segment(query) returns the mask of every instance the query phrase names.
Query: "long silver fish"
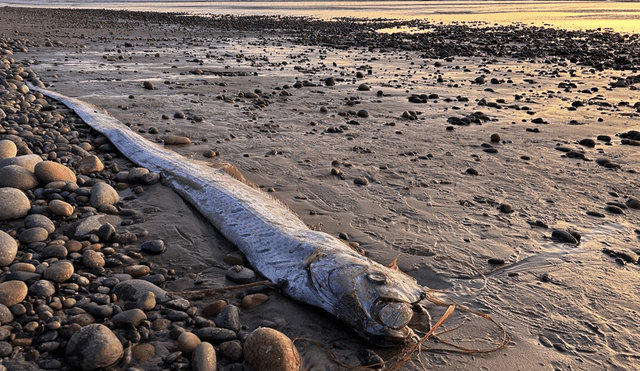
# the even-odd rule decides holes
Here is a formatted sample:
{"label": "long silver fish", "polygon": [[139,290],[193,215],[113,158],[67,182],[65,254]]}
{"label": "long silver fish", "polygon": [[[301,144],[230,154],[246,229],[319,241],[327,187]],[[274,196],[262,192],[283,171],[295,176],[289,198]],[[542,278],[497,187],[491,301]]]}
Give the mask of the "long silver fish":
{"label": "long silver fish", "polygon": [[102,110],[85,102],[44,89],[29,87],[61,102],[74,111],[89,125],[106,136],[130,160],[153,171],[161,172],[173,189],[196,208],[216,228],[242,251],[255,270],[280,287],[285,294],[294,299],[323,309],[347,323],[364,338],[377,342],[403,342],[414,341],[416,337],[408,325],[413,315],[413,306],[426,297],[426,290],[411,277],[397,270],[391,269],[358,254],[338,239],[326,233],[311,230],[291,211],[269,195],[234,179],[222,170],[212,168],[201,162],[191,160],[149,141],[132,131],[118,120]]}

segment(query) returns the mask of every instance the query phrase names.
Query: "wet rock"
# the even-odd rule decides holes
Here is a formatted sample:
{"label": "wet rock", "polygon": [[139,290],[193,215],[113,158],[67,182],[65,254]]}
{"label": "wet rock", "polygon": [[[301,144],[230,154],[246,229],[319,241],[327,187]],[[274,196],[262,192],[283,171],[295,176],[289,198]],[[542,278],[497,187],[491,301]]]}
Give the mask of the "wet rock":
{"label": "wet rock", "polygon": [[112,237],[116,233],[116,229],[111,223],[107,222],[107,223],[102,224],[95,233],[101,241],[107,242],[111,241]]}
{"label": "wet rock", "polygon": [[204,327],[193,331],[202,341],[213,342],[221,342],[235,340],[237,337],[235,332],[231,330],[222,328],[214,327]]}
{"label": "wet rock", "polygon": [[121,358],[124,353],[123,347],[119,339],[110,329],[103,325],[99,324],[92,324],[79,329],[69,340],[66,349],[66,358],[69,363],[84,370],[94,370],[108,367],[114,364]]}
{"label": "wet rock", "polygon": [[615,214],[624,214],[624,213],[623,209],[617,206],[613,205],[606,205],[604,208],[604,210],[610,213]]}
{"label": "wet rock", "polygon": [[142,244],[141,249],[144,252],[151,254],[159,254],[163,253],[166,249],[165,245],[163,240],[157,239],[153,240],[149,240]]}
{"label": "wet rock", "polygon": [[640,200],[639,200],[635,198],[629,198],[625,203],[627,207],[634,209],[640,209]]}
{"label": "wet rock", "polygon": [[5,267],[12,263],[16,256],[18,249],[18,245],[15,239],[5,232],[0,230],[0,267]]}
{"label": "wet rock", "polygon": [[292,341],[285,335],[276,330],[269,328],[258,328],[251,333],[247,338],[244,344],[244,356],[248,363],[257,371],[298,371],[301,365],[300,356]]}
{"label": "wet rock", "polygon": [[233,331],[236,333],[240,330],[241,326],[239,315],[239,309],[234,305],[226,305],[222,310],[219,315],[215,318],[215,322],[218,327],[228,329]]}
{"label": "wet rock", "polygon": [[370,184],[368,179],[364,177],[359,177],[354,179],[354,184],[358,185],[365,186]]}
{"label": "wet rock", "polygon": [[552,238],[557,240],[561,242],[573,244],[578,244],[578,240],[575,236],[570,233],[566,231],[560,230],[554,230],[552,233]]}
{"label": "wet rock", "polygon": [[187,137],[183,136],[171,135],[167,135],[162,137],[163,140],[165,145],[186,145],[191,143],[191,140]]}
{"label": "wet rock", "polygon": [[133,278],[137,278],[148,275],[150,272],[150,268],[146,265],[137,264],[125,267],[124,272],[126,274],[130,274]]}
{"label": "wet rock", "polygon": [[240,265],[236,265],[236,266],[229,268],[224,276],[230,281],[240,284],[244,284],[254,282],[256,278],[256,275],[254,271],[250,269]]}
{"label": "wet rock", "polygon": [[261,293],[258,293],[254,294],[246,295],[241,302],[241,306],[242,308],[247,310],[252,309],[269,301],[269,296],[266,295]]}
{"label": "wet rock", "polygon": [[29,200],[22,190],[14,188],[0,188],[0,220],[6,220],[19,219],[25,217],[31,207]]}
{"label": "wet rock", "polygon": [[360,360],[362,366],[371,368],[375,369],[379,369],[384,367],[384,360],[377,354],[373,350],[369,349],[363,349],[358,351],[357,355]]}
{"label": "wet rock", "polygon": [[207,342],[202,342],[197,345],[193,353],[191,361],[192,361],[192,366],[194,371],[217,371],[217,362],[215,350],[211,344]]}
{"label": "wet rock", "polygon": [[64,180],[72,182],[76,182],[76,176],[72,170],[61,164],[55,162],[49,161],[43,161],[37,163],[34,168],[34,172],[37,178],[44,183],[54,182],[55,181]]}

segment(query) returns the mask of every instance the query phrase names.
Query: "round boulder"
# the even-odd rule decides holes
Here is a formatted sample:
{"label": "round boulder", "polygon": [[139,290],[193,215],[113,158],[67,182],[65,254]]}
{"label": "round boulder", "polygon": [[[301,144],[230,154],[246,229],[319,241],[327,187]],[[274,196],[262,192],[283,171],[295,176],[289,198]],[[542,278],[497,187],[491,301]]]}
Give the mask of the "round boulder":
{"label": "round boulder", "polygon": [[102,172],[104,169],[104,165],[98,157],[94,155],[90,155],[82,158],[76,165],[76,171],[80,174],[85,174],[97,172]]}
{"label": "round boulder", "polygon": [[40,182],[33,172],[27,169],[17,165],[9,165],[4,167],[0,168],[0,187],[10,187],[24,190],[28,190],[36,187]]}
{"label": "round boulder", "polygon": [[66,260],[60,260],[45,269],[44,273],[44,277],[49,280],[56,282],[61,283],[69,279],[73,275],[74,271],[74,267],[72,263]]}
{"label": "round boulder", "polygon": [[256,371],[298,371],[301,365],[301,361],[298,352],[293,343],[287,336],[274,329],[261,327],[253,331],[247,338],[244,344],[244,357]]}
{"label": "round boulder", "polygon": [[0,267],[5,267],[12,263],[16,256],[18,248],[18,244],[10,235],[3,231],[0,231]]}
{"label": "round boulder", "polygon": [[10,307],[23,301],[28,293],[28,287],[24,282],[20,281],[7,281],[0,284],[0,304],[4,304],[5,306]]}
{"label": "round boulder", "polygon": [[101,324],[92,324],[86,326],[75,332],[68,342],[66,349],[66,356],[69,363],[86,371],[99,369],[108,367],[116,363],[122,356],[124,352],[123,346],[117,337],[110,329]]}
{"label": "round boulder", "polygon": [[38,179],[45,183],[47,183],[61,180],[65,180],[73,182],[77,182],[76,176],[72,170],[61,164],[55,162],[49,161],[43,161],[39,162],[35,165],[34,172]]}
{"label": "round boulder", "polygon": [[26,216],[31,206],[28,198],[20,189],[14,188],[0,188],[0,220],[20,219]]}
{"label": "round boulder", "polygon": [[118,193],[114,188],[109,185],[101,182],[97,183],[92,187],[90,195],[90,204],[95,208],[99,208],[104,205],[113,205],[119,201],[119,197]]}
{"label": "round boulder", "polygon": [[31,154],[27,155],[23,155],[15,157],[11,157],[0,160],[0,168],[10,165],[17,165],[22,167],[32,172],[35,172],[35,165],[38,163],[43,161],[39,155],[35,154]]}
{"label": "round boulder", "polygon": [[6,158],[15,157],[17,153],[17,148],[14,142],[9,140],[1,140],[0,143],[0,160]]}

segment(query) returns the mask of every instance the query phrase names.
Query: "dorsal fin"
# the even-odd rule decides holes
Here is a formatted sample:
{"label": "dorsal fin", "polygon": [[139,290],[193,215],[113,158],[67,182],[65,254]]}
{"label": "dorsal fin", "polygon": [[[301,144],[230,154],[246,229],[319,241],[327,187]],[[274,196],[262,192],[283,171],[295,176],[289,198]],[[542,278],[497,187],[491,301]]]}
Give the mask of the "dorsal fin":
{"label": "dorsal fin", "polygon": [[388,268],[394,270],[399,271],[399,268],[397,262],[397,256],[392,262],[387,265]]}

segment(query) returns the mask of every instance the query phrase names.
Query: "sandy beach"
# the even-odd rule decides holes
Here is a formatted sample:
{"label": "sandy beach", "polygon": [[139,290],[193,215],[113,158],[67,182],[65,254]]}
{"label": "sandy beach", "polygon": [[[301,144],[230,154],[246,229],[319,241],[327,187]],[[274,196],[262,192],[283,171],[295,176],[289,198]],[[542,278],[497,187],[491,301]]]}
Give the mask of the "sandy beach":
{"label": "sandy beach", "polygon": [[[46,153],[48,137],[18,117],[32,113],[37,103],[21,104],[29,93],[14,93],[10,85],[20,69],[47,89],[94,104],[145,137],[184,156],[213,165],[232,163],[254,184],[281,201],[311,227],[339,237],[382,265],[393,263],[423,285],[472,310],[487,314],[507,330],[510,340],[505,348],[485,354],[462,354],[443,344],[448,341],[470,349],[493,349],[502,334],[491,322],[459,310],[440,329],[456,329],[426,342],[421,353],[402,366],[402,370],[635,370],[640,339],[638,335],[640,202],[638,156],[640,35],[598,31],[580,32],[518,25],[489,27],[431,24],[427,22],[343,19],[330,22],[288,17],[195,17],[173,14],[88,10],[4,8],[0,11],[0,86],[1,139],[17,142],[18,148],[64,164],[78,172],[75,157]],[[229,269],[244,262],[237,250],[163,182],[125,182],[117,173],[137,167],[104,143],[103,138],[74,120],[71,112],[58,105],[50,112],[63,114],[88,148],[107,165],[103,172],[89,174],[83,182],[101,178],[119,191],[119,202],[104,211],[78,203],[72,216],[49,215],[57,229],[39,244],[74,240],[68,226],[111,209],[119,219],[115,233],[136,235],[135,242],[93,241],[91,234],[77,239],[106,256],[123,253],[148,268],[149,280],[170,293],[227,287]],[[362,366],[362,350],[370,350],[391,362],[401,349],[372,345],[326,313],[289,299],[273,287],[233,290],[189,301],[189,309],[161,304],[148,310],[138,338],[119,328],[125,353],[112,370],[195,370],[191,350],[179,351],[177,339],[182,332],[200,333],[215,320],[213,309],[223,300],[239,308],[241,328],[232,340],[203,339],[214,345],[219,370],[253,370],[236,348],[260,325],[274,328],[294,340],[306,370],[342,370],[324,351],[330,347],[346,365]],[[61,307],[44,319],[7,305],[13,317],[0,327],[2,363],[6,369],[78,369],[64,351],[76,326],[69,318],[91,308]],[[113,294],[103,281],[126,270],[127,265],[88,270],[75,258],[76,273],[47,299],[30,293],[18,306],[45,304],[81,295]],[[0,222],[0,228],[20,242],[15,260],[3,267],[2,283],[14,280],[12,266],[21,263],[53,265],[55,260],[19,238],[26,226],[21,218]],[[243,296],[264,293],[269,300],[253,308],[241,306]],[[145,241],[160,239],[167,249],[157,255],[140,248]],[[53,340],[38,341],[53,317],[60,326]],[[70,291],[85,271],[95,283]],[[434,322],[447,309],[425,302]],[[94,315],[92,322],[118,328],[109,317]],[[168,144],[167,135],[190,139],[188,144]],[[32,211],[45,206],[33,188]],[[172,310],[185,313],[160,326]],[[415,33],[388,33],[393,28],[410,29]],[[132,308],[115,300],[116,312]]]}

